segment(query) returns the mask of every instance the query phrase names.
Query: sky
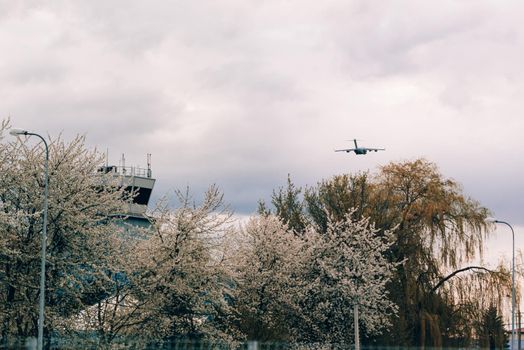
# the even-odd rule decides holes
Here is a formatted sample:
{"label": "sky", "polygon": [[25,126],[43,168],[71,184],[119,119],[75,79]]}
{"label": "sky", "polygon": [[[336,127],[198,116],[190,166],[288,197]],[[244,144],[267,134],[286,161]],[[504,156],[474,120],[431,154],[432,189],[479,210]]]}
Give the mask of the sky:
{"label": "sky", "polygon": [[[423,157],[437,165],[442,173],[462,184],[465,193],[489,208],[497,219],[508,221],[524,235],[524,165],[522,161],[524,121],[524,4],[520,1],[471,0],[453,1],[304,0],[54,1],[0,1],[0,118],[10,117],[13,126],[56,137],[73,138],[76,134],[86,135],[87,145],[108,153],[109,163],[118,164],[125,153],[126,165],[146,166],[146,154],[152,154],[152,168],[156,183],[153,200],[187,186],[197,196],[213,183],[221,187],[227,201],[239,216],[254,213],[259,199],[269,201],[272,190],[286,184],[288,173],[298,186],[311,186],[336,174],[377,170],[380,165]],[[362,146],[385,147],[386,151],[360,156],[332,151],[350,146],[353,138],[361,139]],[[504,227],[498,227],[505,252],[511,241]]]}

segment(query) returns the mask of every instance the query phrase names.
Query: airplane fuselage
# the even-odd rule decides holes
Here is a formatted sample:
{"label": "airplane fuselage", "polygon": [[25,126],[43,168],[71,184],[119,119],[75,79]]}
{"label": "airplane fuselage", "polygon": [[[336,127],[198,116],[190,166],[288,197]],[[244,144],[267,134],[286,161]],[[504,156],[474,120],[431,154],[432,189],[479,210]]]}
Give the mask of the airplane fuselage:
{"label": "airplane fuselage", "polygon": [[353,152],[357,155],[364,155],[368,153],[369,152],[376,152],[380,150],[381,151],[386,150],[383,148],[372,148],[362,147],[358,147],[357,141],[355,138],[353,141],[355,145],[355,148],[349,149],[339,149],[334,151],[337,152],[344,152],[348,153]]}

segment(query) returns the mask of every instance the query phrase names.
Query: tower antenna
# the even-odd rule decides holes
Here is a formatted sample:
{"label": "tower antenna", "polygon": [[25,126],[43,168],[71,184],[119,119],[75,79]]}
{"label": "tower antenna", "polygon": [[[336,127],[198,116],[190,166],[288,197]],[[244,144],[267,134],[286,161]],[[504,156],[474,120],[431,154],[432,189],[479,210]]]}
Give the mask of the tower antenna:
{"label": "tower antenna", "polygon": [[147,177],[150,178],[152,177],[151,164],[151,155],[149,152],[147,155]]}

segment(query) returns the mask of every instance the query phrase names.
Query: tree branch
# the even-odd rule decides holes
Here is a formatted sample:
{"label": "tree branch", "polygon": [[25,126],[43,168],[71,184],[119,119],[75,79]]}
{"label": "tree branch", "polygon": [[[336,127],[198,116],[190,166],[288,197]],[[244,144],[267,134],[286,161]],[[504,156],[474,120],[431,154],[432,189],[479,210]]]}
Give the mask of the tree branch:
{"label": "tree branch", "polygon": [[443,278],[430,290],[430,294],[434,293],[437,289],[441,287],[444,283],[458,274],[464,272],[471,270],[482,270],[486,272],[496,274],[497,272],[481,266],[469,266],[456,270],[447,276]]}

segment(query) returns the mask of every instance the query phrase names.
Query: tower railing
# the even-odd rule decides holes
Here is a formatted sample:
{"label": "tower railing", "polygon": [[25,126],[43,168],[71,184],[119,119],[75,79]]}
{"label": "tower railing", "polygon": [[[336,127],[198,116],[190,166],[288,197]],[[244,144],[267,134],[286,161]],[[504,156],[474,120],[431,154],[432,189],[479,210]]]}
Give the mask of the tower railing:
{"label": "tower railing", "polygon": [[119,166],[110,165],[104,166],[98,168],[97,172],[107,174],[111,173],[112,174],[124,176],[134,176],[150,178],[152,177],[152,173],[150,168],[145,168],[130,166]]}

